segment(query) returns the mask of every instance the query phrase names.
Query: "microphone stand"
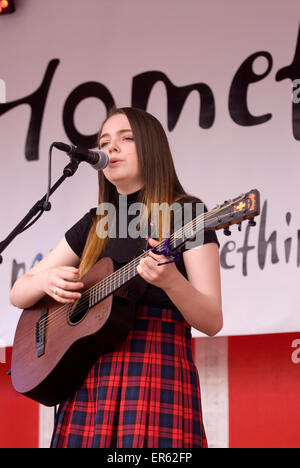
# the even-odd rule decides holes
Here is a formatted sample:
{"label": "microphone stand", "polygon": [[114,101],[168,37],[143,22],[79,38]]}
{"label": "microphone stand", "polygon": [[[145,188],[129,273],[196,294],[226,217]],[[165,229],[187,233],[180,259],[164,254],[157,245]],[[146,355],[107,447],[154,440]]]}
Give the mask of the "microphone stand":
{"label": "microphone stand", "polygon": [[[53,186],[52,186],[47,194],[33,206],[27,214],[19,223],[13,230],[0,244],[0,265],[3,261],[1,254],[6,248],[14,239],[18,235],[20,234],[36,222],[39,217],[46,211],[51,211],[51,205],[48,201],[49,196],[53,194],[57,189],[65,180],[65,179],[74,175],[78,168],[80,162],[71,157],[71,162],[63,169],[63,174]],[[36,218],[33,220],[34,216]],[[30,223],[31,219],[33,221]]]}

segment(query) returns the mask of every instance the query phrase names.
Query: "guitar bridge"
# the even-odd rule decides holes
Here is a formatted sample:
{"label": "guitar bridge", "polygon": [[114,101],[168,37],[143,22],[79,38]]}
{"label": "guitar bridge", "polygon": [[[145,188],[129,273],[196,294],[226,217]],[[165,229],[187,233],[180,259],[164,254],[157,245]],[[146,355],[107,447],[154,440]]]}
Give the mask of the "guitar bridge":
{"label": "guitar bridge", "polygon": [[44,355],[45,353],[45,348],[46,334],[47,322],[48,310],[46,307],[42,312],[40,320],[36,323],[36,330],[35,345],[37,350],[37,354],[38,358]]}

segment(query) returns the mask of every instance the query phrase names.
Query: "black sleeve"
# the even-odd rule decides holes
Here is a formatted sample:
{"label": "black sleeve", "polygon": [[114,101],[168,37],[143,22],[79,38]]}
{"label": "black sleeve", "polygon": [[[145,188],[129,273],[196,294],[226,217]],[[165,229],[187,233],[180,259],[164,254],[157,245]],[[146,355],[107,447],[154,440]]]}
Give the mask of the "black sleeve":
{"label": "black sleeve", "polygon": [[90,229],[92,225],[94,216],[96,212],[96,208],[93,208],[87,213],[74,225],[65,233],[65,237],[69,245],[79,258],[81,258],[86,242]]}
{"label": "black sleeve", "polygon": [[[190,248],[194,248],[205,244],[212,243],[216,243],[220,248],[220,246],[215,230],[208,230],[203,233],[198,235],[197,238],[190,243],[185,244],[181,249],[182,253],[186,251]],[[204,209],[204,213],[209,212],[206,206],[199,198],[193,197],[187,197],[180,200],[180,204],[187,203],[191,203],[192,207],[191,211],[193,220],[196,216]]]}

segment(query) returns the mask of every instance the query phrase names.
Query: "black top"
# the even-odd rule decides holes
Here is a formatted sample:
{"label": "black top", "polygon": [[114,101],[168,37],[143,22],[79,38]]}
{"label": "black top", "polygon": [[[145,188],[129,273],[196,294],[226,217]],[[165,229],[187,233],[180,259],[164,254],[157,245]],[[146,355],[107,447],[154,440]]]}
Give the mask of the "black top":
{"label": "black top", "polygon": [[[138,237],[136,240],[130,237],[119,237],[118,219],[120,214],[127,212],[130,204],[137,202],[140,191],[126,196],[116,196],[116,212],[117,216],[116,233],[116,237],[108,240],[105,250],[99,258],[110,257],[114,260],[115,270],[126,264],[149,248],[148,244],[145,238]],[[135,299],[141,304],[176,309],[175,305],[171,301],[163,290],[146,282],[138,275],[135,285]],[[72,250],[81,258],[84,247],[97,209],[93,208],[88,212],[72,227],[66,232],[65,237]],[[192,219],[200,213],[196,211],[197,207],[197,203],[203,203],[197,197],[186,197],[180,200],[180,204],[187,203],[192,203]],[[198,244],[214,243],[219,244],[215,231],[204,231],[204,239],[199,239]],[[188,249],[188,243],[181,250],[180,258],[176,265],[180,272],[187,278],[187,275],[183,259],[182,253]],[[137,215],[127,215],[128,225]],[[198,243],[194,242],[190,247],[195,247]],[[204,210],[206,213],[207,209],[204,205]]]}

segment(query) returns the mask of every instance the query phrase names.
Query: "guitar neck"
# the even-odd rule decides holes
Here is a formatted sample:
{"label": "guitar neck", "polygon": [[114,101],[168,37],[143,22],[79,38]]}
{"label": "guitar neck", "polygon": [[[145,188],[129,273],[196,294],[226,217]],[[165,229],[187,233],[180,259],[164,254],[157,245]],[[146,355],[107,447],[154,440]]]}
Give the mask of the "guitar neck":
{"label": "guitar neck", "polygon": [[115,292],[137,276],[138,275],[137,268],[140,262],[141,258],[146,258],[150,253],[145,253],[136,258],[110,275],[99,283],[94,286],[90,291],[91,298],[90,299],[90,306],[94,305]]}
{"label": "guitar neck", "polygon": [[[174,232],[169,238],[169,248],[173,251],[177,251],[188,242],[194,240],[197,235],[202,234],[207,230],[227,229],[231,225],[240,223],[245,220],[251,220],[249,225],[255,225],[253,218],[260,214],[260,193],[256,189],[249,192],[229,201],[225,201],[223,205],[219,205],[211,211],[204,213],[203,212],[179,229]],[[151,250],[150,248],[121,268],[94,286],[89,291],[89,300],[90,306],[94,305],[115,292],[138,275],[137,268],[142,258],[148,257]],[[161,241],[155,248],[163,253],[165,241]]]}
{"label": "guitar neck", "polygon": [[[89,303],[91,307],[105,298],[112,294],[132,280],[138,275],[137,268],[141,260],[149,256],[151,249],[150,248],[121,268],[94,286],[89,290],[90,298]],[[174,251],[180,248],[202,231],[204,231],[204,215],[200,215],[170,236],[169,241],[170,249]],[[164,240],[156,246],[156,250],[163,251],[164,246]]]}

